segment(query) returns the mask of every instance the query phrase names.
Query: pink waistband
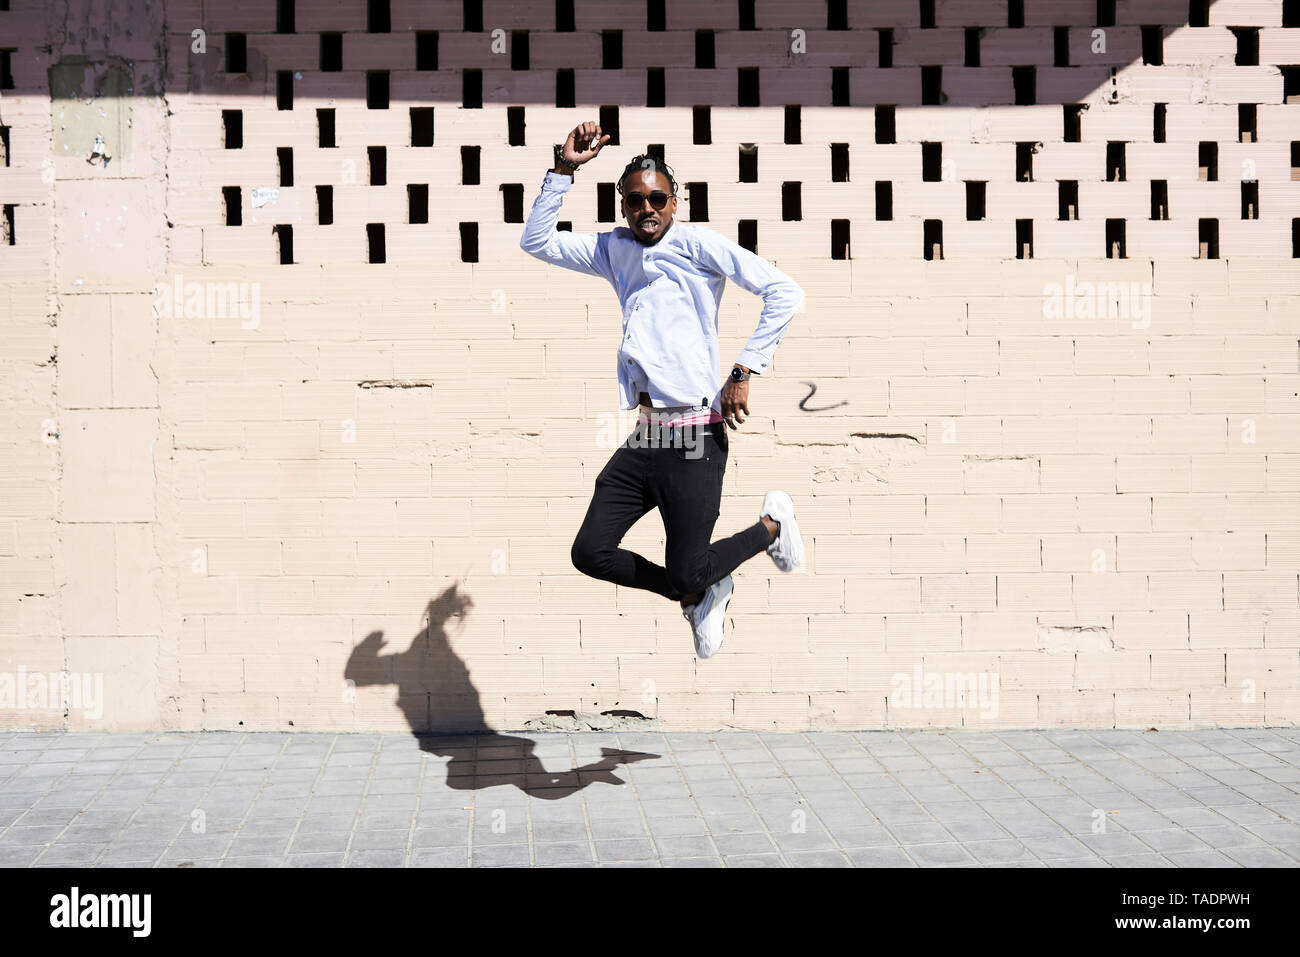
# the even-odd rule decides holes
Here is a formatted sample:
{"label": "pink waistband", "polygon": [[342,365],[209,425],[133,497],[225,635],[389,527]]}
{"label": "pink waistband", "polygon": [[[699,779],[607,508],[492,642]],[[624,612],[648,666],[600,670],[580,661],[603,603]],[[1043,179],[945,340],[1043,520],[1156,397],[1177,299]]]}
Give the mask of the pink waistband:
{"label": "pink waistband", "polygon": [[658,410],[649,413],[642,407],[637,420],[638,424],[653,424],[663,427],[678,427],[699,424],[710,424],[723,421],[723,416],[711,409],[682,411],[671,412]]}

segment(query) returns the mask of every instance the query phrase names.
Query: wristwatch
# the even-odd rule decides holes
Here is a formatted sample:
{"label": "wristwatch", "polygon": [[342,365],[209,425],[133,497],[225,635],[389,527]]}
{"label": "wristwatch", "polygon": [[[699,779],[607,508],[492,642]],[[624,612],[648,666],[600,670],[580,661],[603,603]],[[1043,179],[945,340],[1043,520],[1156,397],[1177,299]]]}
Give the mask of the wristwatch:
{"label": "wristwatch", "polygon": [[730,373],[730,381],[737,382],[747,381],[750,377],[752,373],[743,371],[737,366],[734,366]]}

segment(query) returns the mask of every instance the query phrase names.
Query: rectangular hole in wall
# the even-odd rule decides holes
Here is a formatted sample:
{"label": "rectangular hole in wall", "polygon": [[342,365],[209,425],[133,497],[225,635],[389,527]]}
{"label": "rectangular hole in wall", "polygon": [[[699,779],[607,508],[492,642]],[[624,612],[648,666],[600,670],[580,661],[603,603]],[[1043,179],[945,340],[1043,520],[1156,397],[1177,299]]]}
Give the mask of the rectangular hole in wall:
{"label": "rectangular hole in wall", "polygon": [[1063,141],[1068,142],[1081,142],[1081,119],[1085,108],[1084,104],[1063,104]]}
{"label": "rectangular hole in wall", "polygon": [[602,134],[610,137],[605,145],[616,147],[620,145],[620,111],[617,105],[600,106],[598,113],[598,124],[602,130]]}
{"label": "rectangular hole in wall", "polygon": [[277,71],[277,109],[283,111],[293,110],[293,73],[289,71]]}
{"label": "rectangular hole in wall", "polygon": [[1199,143],[1198,150],[1198,180],[1212,182],[1218,180],[1218,156],[1217,143],[1204,141]]}
{"label": "rectangular hole in wall", "polygon": [[556,69],[556,87],[555,104],[557,108],[573,108],[575,104],[575,74],[573,68]]}
{"label": "rectangular hole in wall", "polygon": [[462,69],[462,109],[481,109],[483,104],[482,95],[482,71],[478,69],[467,69]]}
{"label": "rectangular hole in wall", "polygon": [[461,185],[480,185],[480,160],[481,150],[480,146],[462,145],[460,149],[461,159]]}
{"label": "rectangular hole in wall", "polygon": [[1219,259],[1219,224],[1217,219],[1205,218],[1198,220],[1199,259]]}
{"label": "rectangular hole in wall", "polygon": [[934,28],[936,24],[936,5],[935,0],[919,0],[919,9],[920,27],[924,29]]}
{"label": "rectangular hole in wall", "polygon": [[321,33],[320,38],[320,71],[325,72],[337,72],[343,69],[343,55],[342,33]]}
{"label": "rectangular hole in wall", "polygon": [[686,193],[689,222],[705,222],[709,221],[708,196],[708,182],[691,182],[686,184]]}
{"label": "rectangular hole in wall", "polygon": [[880,221],[889,221],[893,220],[892,211],[892,181],[875,181],[875,220]]}
{"label": "rectangular hole in wall", "polygon": [[235,149],[242,148],[242,110],[222,110],[223,136],[223,145],[225,149]]}
{"label": "rectangular hole in wall", "polygon": [[801,106],[796,105],[786,105],[784,115],[784,143],[788,145],[796,145],[801,144]]}
{"label": "rectangular hole in wall", "polygon": [[711,145],[712,141],[711,132],[711,106],[705,105],[703,106],[694,106],[692,110],[692,141],[694,145]]}
{"label": "rectangular hole in wall", "polygon": [[1078,220],[1078,181],[1061,180],[1058,184],[1058,220],[1065,221]]}
{"label": "rectangular hole in wall", "polygon": [[6,167],[10,166],[10,126],[0,126],[0,164]]}
{"label": "rectangular hole in wall", "polygon": [[1300,141],[1292,141],[1290,145],[1290,180],[1295,181],[1300,180]]}
{"label": "rectangular hole in wall", "polygon": [[597,222],[614,222],[616,211],[623,204],[616,198],[615,189],[615,184],[610,182],[598,182],[597,187]]}
{"label": "rectangular hole in wall", "polygon": [[1106,159],[1107,168],[1106,177],[1108,182],[1122,182],[1126,180],[1126,144],[1122,142],[1107,142]]}
{"label": "rectangular hole in wall", "polygon": [[986,218],[986,191],[987,183],[983,181],[967,181],[965,185],[966,197],[966,220],[971,221],[978,221]]}
{"label": "rectangular hole in wall", "polygon": [[330,225],[334,224],[333,205],[333,186],[327,184],[315,186],[317,215],[317,224],[322,225]]}
{"label": "rectangular hole in wall", "polygon": [[827,0],[827,30],[848,30],[847,0]]}
{"label": "rectangular hole in wall", "polygon": [[601,65],[602,69],[619,70],[623,68],[623,34],[621,30],[606,29],[601,31],[601,42],[602,56]]}
{"label": "rectangular hole in wall", "polygon": [[369,264],[381,264],[386,263],[386,240],[384,223],[370,223],[366,225],[367,238],[368,260]]}
{"label": "rectangular hole in wall", "polygon": [[695,69],[716,69],[714,34],[712,30],[695,30]]}
{"label": "rectangular hole in wall", "polygon": [[1058,67],[1070,66],[1069,47],[1069,29],[1065,27],[1053,27],[1053,66]]}
{"label": "rectangular hole in wall", "polygon": [[1283,81],[1283,102],[1287,104],[1300,104],[1300,66],[1294,65],[1284,65],[1278,67],[1282,75]]}
{"label": "rectangular hole in wall", "polygon": [[389,109],[389,73],[385,71],[368,71],[366,75],[366,100],[368,109]]}
{"label": "rectangular hole in wall", "polygon": [[226,48],[225,73],[243,74],[247,72],[247,38],[245,33],[227,33],[225,37]]}
{"label": "rectangular hole in wall", "polygon": [[555,0],[556,20],[556,32],[575,32],[574,0]]}
{"label": "rectangular hole in wall", "polygon": [[980,67],[980,44],[981,28],[967,27],[964,31],[964,67]]}
{"label": "rectangular hole in wall", "polygon": [[925,142],[921,144],[922,160],[922,180],[928,182],[940,182],[942,177],[942,142]]}
{"label": "rectangular hole in wall", "polygon": [[15,216],[15,204],[3,204],[3,216],[0,220],[0,245],[16,245]]}
{"label": "rectangular hole in wall", "polygon": [[[509,106],[507,112],[508,146],[525,146],[525,106]],[[430,133],[430,143],[432,143],[432,127]]]}
{"label": "rectangular hole in wall", "polygon": [[222,189],[224,221],[226,226],[242,226],[242,191],[240,186],[224,186]]}
{"label": "rectangular hole in wall", "polygon": [[1257,104],[1240,103],[1238,107],[1238,130],[1239,142],[1248,143],[1257,141]]}
{"label": "rectangular hole in wall", "polygon": [[942,66],[921,66],[922,105],[941,105],[942,95]]}
{"label": "rectangular hole in wall", "polygon": [[1008,27],[1015,28],[1024,28],[1024,0],[1008,0]]}
{"label": "rectangular hole in wall", "polygon": [[748,219],[742,219],[737,222],[737,244],[753,253],[757,253],[758,227],[758,220]]}
{"label": "rectangular hole in wall", "polygon": [[737,101],[739,107],[760,107],[760,101],[759,68],[753,67],[743,67],[737,69]]}
{"label": "rectangular hole in wall", "polygon": [[410,112],[410,146],[415,147],[432,147],[434,143],[434,111],[432,107],[411,107]]}
{"label": "rectangular hole in wall", "polygon": [[848,182],[850,178],[849,144],[845,143],[830,143],[831,153],[831,176],[832,182]]}
{"label": "rectangular hole in wall", "polygon": [[663,108],[666,104],[666,95],[665,72],[663,68],[647,68],[646,103],[647,107]]}
{"label": "rectangular hole in wall", "polygon": [[332,108],[326,109],[317,109],[318,141],[318,148],[336,148],[336,111]]}
{"label": "rectangular hole in wall", "polygon": [[[391,32],[391,16],[389,0],[367,0],[367,31],[371,33],[386,33]],[[467,26],[465,31],[469,32],[471,28]]]}
{"label": "rectangular hole in wall", "polygon": [[849,68],[845,67],[833,67],[831,73],[831,106],[844,107],[851,105]]}
{"label": "rectangular hole in wall", "polygon": [[1022,182],[1033,181],[1033,158],[1036,144],[1031,142],[1016,142],[1016,180]]}
{"label": "rectangular hole in wall", "polygon": [[420,31],[415,33],[416,47],[416,69],[420,71],[433,71],[438,69],[438,31]]}
{"label": "rectangular hole in wall", "polygon": [[1151,220],[1169,220],[1168,189],[1167,180],[1152,180],[1150,186]]}
{"label": "rectangular hole in wall", "polygon": [[831,219],[831,259],[836,260],[845,260],[851,258],[851,248],[850,244],[851,232],[851,221],[847,219]]}
{"label": "rectangular hole in wall", "polygon": [[1250,66],[1259,65],[1259,27],[1229,27],[1236,40],[1236,50],[1234,64],[1240,66]]}
{"label": "rectangular hole in wall", "polygon": [[1292,258],[1300,258],[1300,218],[1293,218],[1291,221]]}
{"label": "rectangular hole in wall", "polygon": [[1153,142],[1158,143],[1162,143],[1166,142],[1167,130],[1167,103],[1155,103],[1153,106]]}
{"label": "rectangular hole in wall", "polygon": [[12,70],[12,54],[17,51],[10,48],[0,49],[0,90],[15,88]]}
{"label": "rectangular hole in wall", "polygon": [[1162,26],[1141,26],[1141,33],[1142,63],[1146,65],[1163,65],[1163,43],[1164,35]]}
{"label": "rectangular hole in wall", "polygon": [[530,69],[530,36],[528,30],[512,30],[510,37],[510,48],[511,70],[518,71],[525,71]]}
{"label": "rectangular hole in wall", "polygon": [[[666,0],[647,0],[647,32],[666,32]],[[741,4],[741,20],[744,16],[744,4]],[[750,13],[752,18],[752,4],[750,5]],[[739,29],[746,29],[742,25]]]}
{"label": "rectangular hole in wall", "polygon": [[386,146],[368,146],[367,150],[369,173],[369,185],[376,186],[382,186],[387,184],[387,163]]}
{"label": "rectangular hole in wall", "polygon": [[782,221],[802,221],[801,182],[782,182]]}
{"label": "rectangular hole in wall", "polygon": [[1112,219],[1107,218],[1105,224],[1106,258],[1119,259],[1126,258],[1126,220],[1116,218]]}
{"label": "rectangular hole in wall", "polygon": [[276,7],[276,33],[291,34],[296,33],[295,0],[277,0]]}
{"label": "rectangular hole in wall", "polygon": [[935,219],[925,219],[923,223],[923,244],[924,260],[943,260],[943,238],[942,221]]}
{"label": "rectangular hole in wall", "polygon": [[293,264],[294,260],[293,237],[293,226],[288,224],[278,224],[273,227],[273,232],[276,237],[280,264]]}
{"label": "rectangular hole in wall", "polygon": [[483,11],[482,0],[462,0],[463,26],[464,33],[475,33],[484,32],[483,21]]}
{"label": "rectangular hole in wall", "polygon": [[279,187],[292,187],[294,183],[293,149],[289,147],[277,147],[278,183]]}
{"label": "rectangular hole in wall", "polygon": [[429,184],[408,184],[407,188],[408,200],[408,224],[426,224],[430,221],[428,217],[429,209]]}
{"label": "rectangular hole in wall", "polygon": [[889,68],[893,66],[893,56],[894,32],[892,28],[877,29],[878,41],[878,68]]}
{"label": "rectangular hole in wall", "polygon": [[1032,66],[1017,66],[1012,68],[1014,99],[1015,105],[1032,105],[1036,103],[1036,68]]}
{"label": "rectangular hole in wall", "polygon": [[1017,219],[1015,223],[1016,237],[1016,259],[1028,259],[1033,258],[1033,219]]}
{"label": "rectangular hole in wall", "polygon": [[1259,220],[1259,185],[1257,180],[1242,181],[1240,185],[1241,195],[1241,219],[1246,220]]}
{"label": "rectangular hole in wall", "polygon": [[501,184],[500,189],[502,194],[503,210],[503,221],[507,223],[524,223],[524,189],[522,184]]}
{"label": "rectangular hole in wall", "polygon": [[1114,26],[1116,19],[1116,0],[1097,0],[1096,9],[1096,26],[1103,27]]}
{"label": "rectangular hole in wall", "polygon": [[895,107],[890,105],[876,106],[874,111],[875,125],[875,143],[880,144],[892,144],[896,142],[895,114]]}
{"label": "rectangular hole in wall", "polygon": [[1283,0],[1282,26],[1285,28],[1295,28],[1300,27],[1300,0]]}
{"label": "rectangular hole in wall", "polygon": [[755,5],[755,0],[740,0],[738,13],[739,27],[740,30],[756,30]]}
{"label": "rectangular hole in wall", "polygon": [[756,144],[750,143],[743,143],[739,145],[738,162],[738,182],[758,182],[758,148]]}
{"label": "rectangular hole in wall", "polygon": [[1189,26],[1201,28],[1208,26],[1208,16],[1210,5],[1213,0],[1190,0],[1189,5]]}

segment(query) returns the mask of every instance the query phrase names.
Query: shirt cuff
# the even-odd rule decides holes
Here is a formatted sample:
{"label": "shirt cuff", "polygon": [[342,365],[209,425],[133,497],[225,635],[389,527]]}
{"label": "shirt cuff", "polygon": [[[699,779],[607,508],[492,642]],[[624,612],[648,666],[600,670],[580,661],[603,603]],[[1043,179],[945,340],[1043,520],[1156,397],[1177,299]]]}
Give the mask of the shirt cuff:
{"label": "shirt cuff", "polygon": [[565,193],[573,184],[573,177],[569,175],[557,173],[552,169],[548,169],[545,174],[544,178],[543,187],[550,187]]}
{"label": "shirt cuff", "polygon": [[770,362],[770,360],[759,353],[750,349],[746,349],[740,354],[735,363],[750,369],[752,373],[761,374],[766,370]]}

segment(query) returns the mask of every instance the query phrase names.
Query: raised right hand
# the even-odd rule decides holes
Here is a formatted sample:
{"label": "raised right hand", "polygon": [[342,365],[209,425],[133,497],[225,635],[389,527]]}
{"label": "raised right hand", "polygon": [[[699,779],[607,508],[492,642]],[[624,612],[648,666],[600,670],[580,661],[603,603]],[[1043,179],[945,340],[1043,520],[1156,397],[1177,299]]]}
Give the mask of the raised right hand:
{"label": "raised right hand", "polygon": [[599,124],[593,121],[587,121],[580,124],[569,133],[563,147],[563,154],[566,159],[579,165],[584,164],[594,158],[612,137],[609,133],[602,136]]}

